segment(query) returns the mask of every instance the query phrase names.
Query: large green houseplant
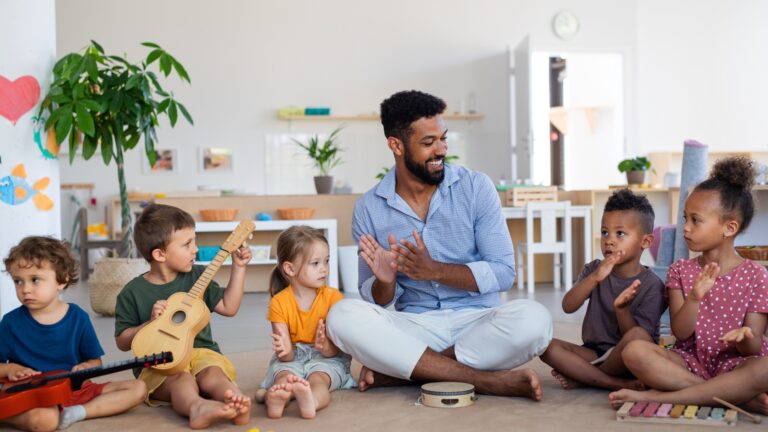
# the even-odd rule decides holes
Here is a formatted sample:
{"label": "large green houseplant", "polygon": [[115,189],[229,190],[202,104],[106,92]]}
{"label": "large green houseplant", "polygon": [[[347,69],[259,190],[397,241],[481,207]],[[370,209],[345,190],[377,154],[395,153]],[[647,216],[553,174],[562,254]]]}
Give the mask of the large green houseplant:
{"label": "large green houseplant", "polygon": [[318,170],[319,175],[314,177],[316,189],[319,194],[326,194],[330,193],[333,187],[333,178],[331,175],[331,170],[341,163],[341,154],[342,150],[337,143],[338,135],[344,126],[343,125],[336,128],[326,139],[322,140],[319,135],[310,136],[305,144],[297,139],[292,140],[303,149]]}
{"label": "large green houseplant", "polygon": [[102,161],[108,166],[114,160],[117,170],[121,208],[122,238],[119,255],[125,257],[133,256],[132,224],[124,171],[124,153],[134,148],[142,141],[150,166],[154,166],[157,154],[155,148],[157,141],[156,128],[162,115],[167,115],[172,128],[177,123],[179,112],[192,125],[193,120],[186,108],[161,86],[158,75],[149,68],[153,63],[166,78],[174,71],[181,80],[190,83],[189,75],[181,63],[155,43],[146,42],[141,44],[151,50],[140,63],[131,63],[126,56],[107,55],[97,42],[92,41],[82,52],[70,53],[62,57],[54,66],[51,86],[41,105],[38,117],[46,117],[45,130],[54,129],[58,144],[68,139],[70,164],[74,161],[78,145],[82,144],[82,157],[88,161],[100,148]]}

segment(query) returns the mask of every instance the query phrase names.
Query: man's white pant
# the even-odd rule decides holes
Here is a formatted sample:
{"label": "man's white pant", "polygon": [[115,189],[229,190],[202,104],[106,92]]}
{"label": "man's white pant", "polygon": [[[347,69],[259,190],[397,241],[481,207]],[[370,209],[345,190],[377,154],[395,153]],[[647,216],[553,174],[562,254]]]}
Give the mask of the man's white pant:
{"label": "man's white pant", "polygon": [[463,364],[479,370],[497,370],[512,369],[523,364],[545,351],[552,337],[552,321],[548,310],[542,305],[531,300],[513,300],[494,308],[459,310],[436,310],[417,314],[387,310],[379,306],[358,299],[344,299],[333,306],[327,317],[327,328],[330,339],[343,351],[350,354],[365,366],[380,373],[408,380],[427,347],[439,352],[454,345],[457,360]]}

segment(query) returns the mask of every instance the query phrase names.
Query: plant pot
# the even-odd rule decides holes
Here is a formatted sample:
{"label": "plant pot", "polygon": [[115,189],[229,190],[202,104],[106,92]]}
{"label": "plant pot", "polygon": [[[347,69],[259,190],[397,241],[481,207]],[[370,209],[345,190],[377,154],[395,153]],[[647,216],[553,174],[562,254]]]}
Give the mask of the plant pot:
{"label": "plant pot", "polygon": [[641,184],[645,183],[646,171],[640,170],[635,170],[626,172],[627,178],[627,183],[631,185],[636,184]]}
{"label": "plant pot", "polygon": [[123,287],[134,278],[150,270],[149,265],[144,259],[128,258],[104,258],[94,263],[94,271],[88,282],[90,296],[91,306],[94,312],[106,316],[115,316],[116,299]]}
{"label": "plant pot", "polygon": [[314,181],[317,193],[320,194],[331,194],[333,187],[333,176],[315,176]]}

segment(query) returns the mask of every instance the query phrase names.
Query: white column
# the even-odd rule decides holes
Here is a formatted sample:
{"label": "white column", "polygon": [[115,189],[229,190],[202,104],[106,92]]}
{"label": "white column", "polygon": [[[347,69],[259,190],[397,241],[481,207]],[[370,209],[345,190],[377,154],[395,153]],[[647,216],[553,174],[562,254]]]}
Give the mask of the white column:
{"label": "white column", "polygon": [[[0,10],[0,144],[0,256],[4,259],[12,247],[27,235],[50,235],[60,239],[60,182],[58,161],[54,158],[46,158],[36,142],[35,133],[39,128],[33,119],[50,84],[51,71],[56,59],[55,0],[4,1]],[[0,316],[19,306],[11,278],[3,271],[0,275]],[[45,132],[40,132],[41,148],[46,149]],[[56,149],[48,149],[48,155],[56,154]],[[13,176],[14,171],[17,175],[25,172],[25,176]],[[46,197],[51,200],[46,204]]]}

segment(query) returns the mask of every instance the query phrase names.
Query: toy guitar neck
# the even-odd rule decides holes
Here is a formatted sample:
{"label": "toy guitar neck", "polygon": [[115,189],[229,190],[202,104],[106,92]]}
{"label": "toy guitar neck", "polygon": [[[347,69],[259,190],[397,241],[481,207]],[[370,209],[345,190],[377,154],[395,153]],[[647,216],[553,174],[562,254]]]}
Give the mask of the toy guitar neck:
{"label": "toy guitar neck", "polygon": [[171,352],[162,352],[162,353],[139,357],[121,362],[95,367],[74,372],[50,372],[34,376],[21,381],[10,381],[6,379],[0,379],[0,420],[14,416],[34,408],[55,406],[67,402],[71,398],[73,390],[79,390],[85,380],[95,377],[105,375],[139,366],[148,367],[174,360]]}
{"label": "toy guitar neck", "polygon": [[255,228],[254,221],[243,220],[235,229],[226,240],[217,254],[189,291],[175,293],[168,298],[165,313],[148,323],[134,336],[131,347],[135,355],[140,356],[148,353],[162,351],[169,351],[174,353],[174,361],[161,365],[152,366],[155,370],[168,374],[173,374],[181,371],[190,363],[194,339],[197,335],[208,323],[210,319],[210,312],[203,299],[205,291],[224,261],[230,253],[240,247]]}

